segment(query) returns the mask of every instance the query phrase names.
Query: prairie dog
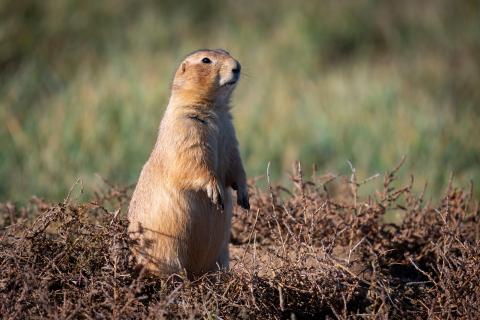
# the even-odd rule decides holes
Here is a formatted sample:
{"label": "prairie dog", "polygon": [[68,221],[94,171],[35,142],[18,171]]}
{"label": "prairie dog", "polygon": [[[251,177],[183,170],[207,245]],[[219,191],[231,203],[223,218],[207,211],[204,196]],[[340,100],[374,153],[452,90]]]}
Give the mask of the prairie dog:
{"label": "prairie dog", "polygon": [[240,77],[241,65],[224,50],[197,50],[187,56],[175,73],[169,102],[160,125],[157,141],[149,158],[142,170],[130,203],[128,215],[130,233],[137,243],[133,249],[139,263],[152,271],[164,274],[171,274],[186,270],[188,274],[199,274],[220,268],[227,269],[229,264],[229,247],[232,207],[230,188],[237,190],[237,204],[249,210],[249,199],[245,174],[232,121],[229,104],[232,93]]}

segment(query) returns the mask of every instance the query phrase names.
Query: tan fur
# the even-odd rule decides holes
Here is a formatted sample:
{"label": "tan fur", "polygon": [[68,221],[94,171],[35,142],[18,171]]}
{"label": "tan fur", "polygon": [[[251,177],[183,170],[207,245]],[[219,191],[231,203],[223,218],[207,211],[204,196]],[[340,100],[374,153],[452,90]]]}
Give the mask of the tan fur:
{"label": "tan fur", "polygon": [[[230,113],[229,100],[239,76],[240,64],[225,51],[220,49],[197,51],[189,55],[178,68],[174,78],[170,100],[160,126],[156,144],[148,160],[144,166],[130,204],[128,216],[130,222],[129,231],[138,244],[133,248],[139,263],[151,270],[166,274],[176,273],[185,270],[191,274],[198,274],[219,268],[228,268],[229,258],[228,249],[232,211],[230,187],[237,189],[237,202],[245,208],[249,208],[246,178]],[[210,63],[201,62],[205,58],[211,59]]]}

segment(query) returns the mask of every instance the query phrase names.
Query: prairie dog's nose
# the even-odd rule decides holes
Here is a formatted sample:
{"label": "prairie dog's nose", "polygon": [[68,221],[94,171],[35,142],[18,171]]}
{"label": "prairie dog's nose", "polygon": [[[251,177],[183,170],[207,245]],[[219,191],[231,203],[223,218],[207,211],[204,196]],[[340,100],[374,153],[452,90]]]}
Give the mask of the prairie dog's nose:
{"label": "prairie dog's nose", "polygon": [[236,62],[236,64],[234,68],[233,67],[232,71],[234,74],[239,74],[241,70],[241,66],[239,62]]}

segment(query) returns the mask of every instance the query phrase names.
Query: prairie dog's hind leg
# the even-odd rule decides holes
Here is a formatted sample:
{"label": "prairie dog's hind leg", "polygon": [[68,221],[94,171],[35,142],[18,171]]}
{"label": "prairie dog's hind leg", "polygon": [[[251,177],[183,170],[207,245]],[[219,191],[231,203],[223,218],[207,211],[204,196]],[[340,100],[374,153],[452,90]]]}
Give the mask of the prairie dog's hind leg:
{"label": "prairie dog's hind leg", "polygon": [[229,249],[231,233],[231,224],[233,207],[231,193],[227,189],[225,192],[225,208],[224,212],[226,221],[223,230],[224,234],[223,235],[223,242],[220,249],[218,257],[216,261],[215,269],[217,270],[219,269],[225,271],[229,271],[229,261],[230,257],[229,253]]}
{"label": "prairie dog's hind leg", "polygon": [[218,259],[217,260],[216,265],[217,263],[217,268],[220,268],[220,270],[227,271],[229,270],[229,241],[225,241],[225,242],[222,248]]}

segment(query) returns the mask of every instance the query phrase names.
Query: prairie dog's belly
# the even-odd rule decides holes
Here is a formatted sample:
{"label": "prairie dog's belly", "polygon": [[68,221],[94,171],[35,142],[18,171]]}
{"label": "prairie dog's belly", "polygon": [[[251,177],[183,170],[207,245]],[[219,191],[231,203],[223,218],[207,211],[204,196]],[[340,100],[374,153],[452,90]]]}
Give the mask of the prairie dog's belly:
{"label": "prairie dog's belly", "polygon": [[214,269],[221,250],[229,240],[232,209],[230,192],[226,189],[224,203],[225,209],[222,213],[216,209],[204,191],[179,191],[177,187],[157,184],[154,188],[149,188],[150,198],[146,203],[152,204],[137,211],[142,213],[130,222],[134,230],[139,222],[145,231],[141,236],[149,255],[156,257],[167,262],[169,270],[177,268],[181,269],[185,268],[188,272],[203,272]]}
{"label": "prairie dog's belly", "polygon": [[210,269],[215,267],[220,251],[225,244],[229,242],[232,208],[230,192],[226,189],[224,203],[225,208],[223,212],[216,209],[204,192],[191,192],[189,196],[192,206],[188,211],[190,220],[187,227],[188,259],[188,266],[196,271],[203,271],[200,269]]}

